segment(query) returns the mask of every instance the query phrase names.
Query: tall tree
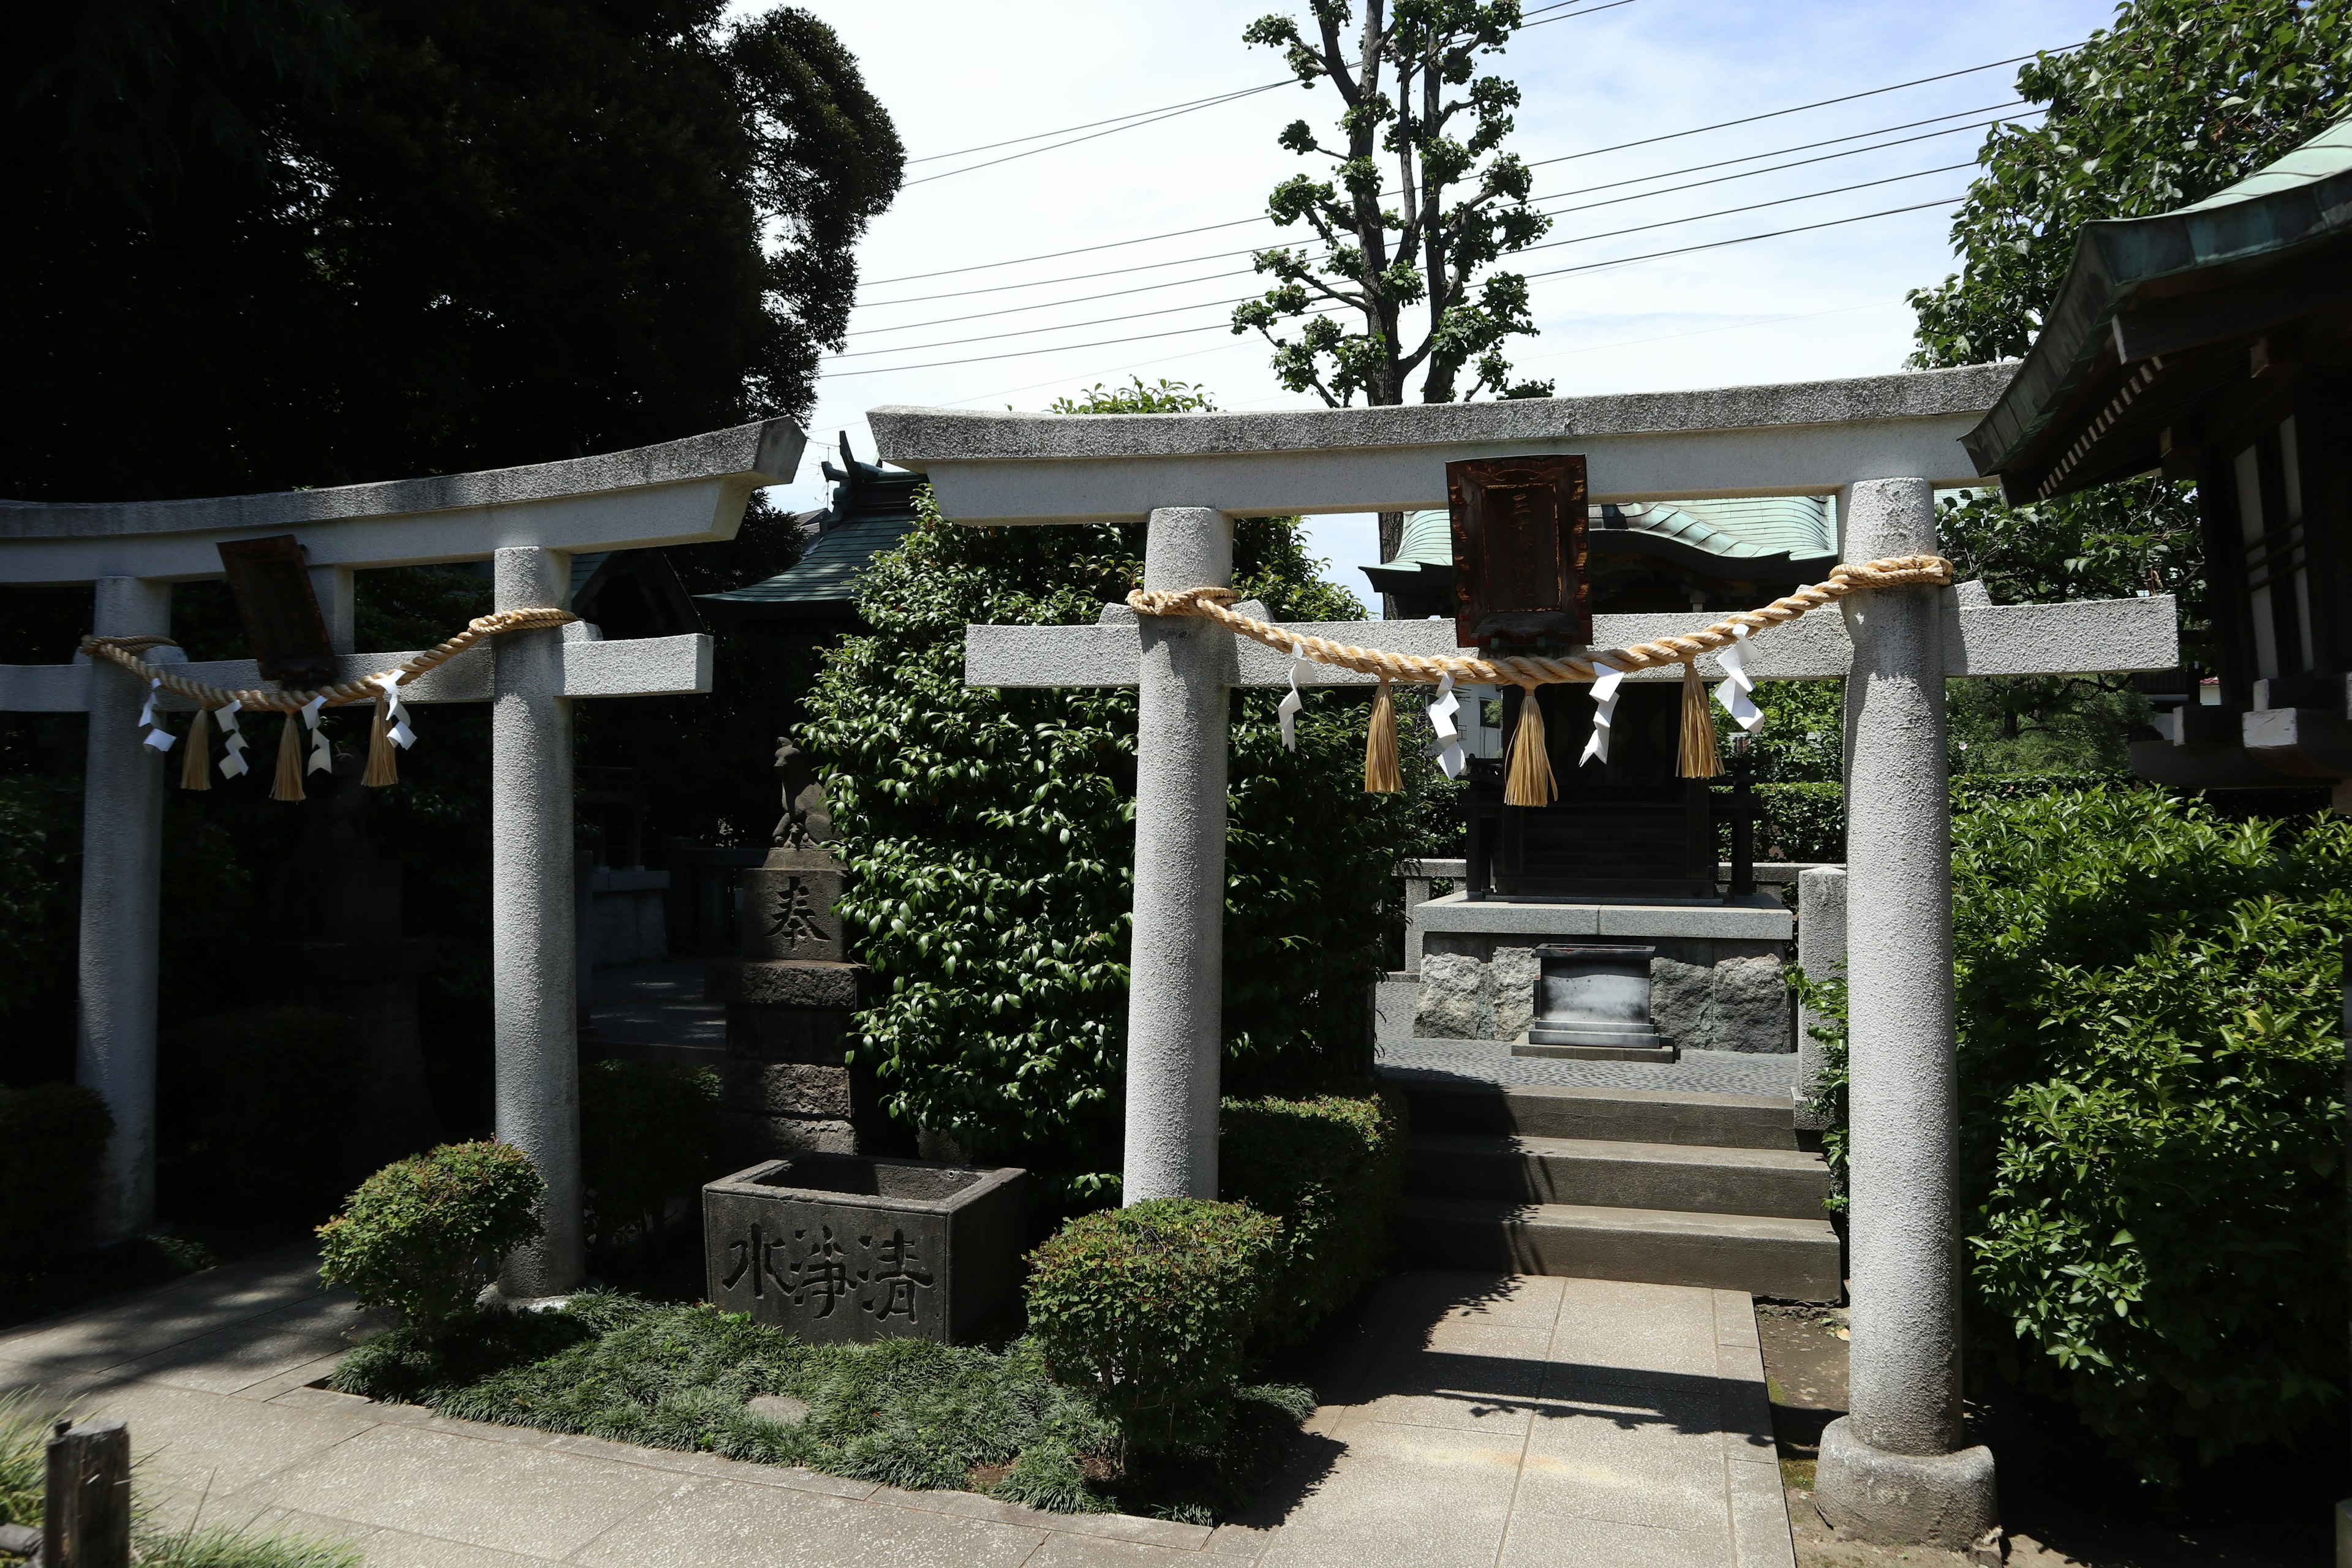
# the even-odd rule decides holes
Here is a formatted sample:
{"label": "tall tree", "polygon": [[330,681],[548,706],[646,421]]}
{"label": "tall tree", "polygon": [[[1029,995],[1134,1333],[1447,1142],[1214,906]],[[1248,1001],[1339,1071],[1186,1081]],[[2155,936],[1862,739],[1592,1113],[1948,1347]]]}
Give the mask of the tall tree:
{"label": "tall tree", "polygon": [[[2066,273],[2084,222],[2159,214],[2207,196],[2308,139],[2342,112],[2352,77],[2352,5],[2344,0],[2126,0],[2108,26],[2073,51],[2039,55],[2018,74],[2018,96],[2048,108],[2042,121],[1997,126],[1978,155],[1982,169],[1955,218],[1950,237],[1962,270],[1908,297],[1917,317],[1916,367],[1986,362],[2027,353]],[[2006,602],[2115,596],[2152,588],[2181,596],[2187,656],[2198,658],[2208,638],[2205,570],[2191,486],[2150,477],[2013,510],[1990,493],[1946,500],[1941,520],[1947,552]],[[2127,714],[2110,681],[1982,681],[1957,697],[1956,731],[1971,738],[1970,759],[2011,757],[2038,765],[2113,762]],[[2091,737],[2085,726],[2118,732]]]}
{"label": "tall tree", "polygon": [[890,120],[829,27],[788,7],[728,25],[719,0],[98,0],[28,10],[0,69],[0,195],[13,229],[1,256],[0,494],[114,500],[321,484],[535,461],[659,440],[770,413],[805,414],[820,348],[841,342],[855,280],[853,245],[897,190],[903,154]]}
{"label": "tall tree", "polygon": [[[1234,331],[1257,331],[1274,346],[1274,370],[1292,392],[1314,391],[1328,404],[1402,405],[1417,373],[1422,402],[1441,403],[1482,391],[1507,397],[1549,395],[1551,383],[1513,382],[1501,345],[1511,335],[1534,333],[1523,276],[1483,270],[1544,235],[1551,220],[1528,205],[1531,174],[1518,156],[1500,150],[1521,95],[1512,81],[1475,71],[1479,58],[1498,52],[1519,24],[1518,0],[1368,0],[1360,24],[1350,0],[1309,0],[1310,40],[1296,17],[1270,14],[1245,29],[1245,42],[1280,48],[1303,87],[1328,80],[1345,106],[1328,142],[1300,119],[1281,132],[1280,143],[1297,155],[1328,161],[1328,178],[1300,173],[1275,188],[1268,206],[1277,226],[1307,225],[1317,243],[1260,251],[1255,266],[1278,282],[1234,311]],[[1417,306],[1422,319],[1417,344],[1407,319]]]}

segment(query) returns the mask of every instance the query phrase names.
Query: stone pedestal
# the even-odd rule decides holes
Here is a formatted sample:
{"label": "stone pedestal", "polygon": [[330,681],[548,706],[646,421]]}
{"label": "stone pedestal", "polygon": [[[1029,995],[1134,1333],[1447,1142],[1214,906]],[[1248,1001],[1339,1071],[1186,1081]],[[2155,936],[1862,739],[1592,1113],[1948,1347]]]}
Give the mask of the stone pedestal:
{"label": "stone pedestal", "polygon": [[912,1138],[884,1117],[871,1064],[846,1065],[851,1017],[862,1003],[865,969],[847,961],[844,930],[833,910],[843,889],[844,868],[829,849],[830,827],[821,786],[804,755],[787,740],[776,755],[786,810],[763,866],[743,873],[738,914],[740,957],[711,963],[705,973],[709,999],[726,1008],[727,1058],[722,1070],[721,1142],[727,1161],[739,1165],[804,1153],[910,1153]]}

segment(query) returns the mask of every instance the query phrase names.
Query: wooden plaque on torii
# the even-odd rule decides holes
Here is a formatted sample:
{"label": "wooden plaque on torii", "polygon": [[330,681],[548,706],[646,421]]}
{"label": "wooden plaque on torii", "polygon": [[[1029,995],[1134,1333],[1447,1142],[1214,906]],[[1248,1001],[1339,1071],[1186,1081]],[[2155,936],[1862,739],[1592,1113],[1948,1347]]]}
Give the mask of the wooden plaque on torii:
{"label": "wooden plaque on torii", "polygon": [[1581,645],[1591,641],[1587,549],[1588,513],[1585,459],[1580,454],[1464,460],[1446,465],[1454,555],[1458,642],[1466,647],[1539,640]]}

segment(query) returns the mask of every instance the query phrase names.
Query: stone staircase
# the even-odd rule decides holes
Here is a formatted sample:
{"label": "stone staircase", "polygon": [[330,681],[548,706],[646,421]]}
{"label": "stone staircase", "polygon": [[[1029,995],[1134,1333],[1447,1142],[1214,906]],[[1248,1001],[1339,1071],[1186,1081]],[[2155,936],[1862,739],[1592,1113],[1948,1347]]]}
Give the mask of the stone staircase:
{"label": "stone staircase", "polygon": [[1839,1240],[1821,1209],[1830,1179],[1822,1155],[1800,1148],[1790,1101],[1765,1096],[1555,1086],[1430,1086],[1407,1084],[1412,1128],[1400,1228],[1407,1253],[1424,1265],[1737,1289],[1777,1299],[1835,1301],[1842,1294]]}

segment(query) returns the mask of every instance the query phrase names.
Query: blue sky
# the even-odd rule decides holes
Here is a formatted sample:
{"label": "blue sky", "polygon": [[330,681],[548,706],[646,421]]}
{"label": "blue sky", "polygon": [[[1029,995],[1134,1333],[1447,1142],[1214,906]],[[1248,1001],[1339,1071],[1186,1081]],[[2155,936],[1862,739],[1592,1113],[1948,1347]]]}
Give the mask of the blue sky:
{"label": "blue sky", "polygon": [[[1968,6],[1817,0],[1768,6],[1716,0],[1579,0],[1590,11],[1527,28],[1492,67],[1520,83],[1525,99],[1510,146],[1537,162],[1537,195],[1557,195],[1556,246],[1517,265],[1530,274],[1925,204],[1923,209],[1746,244],[1535,279],[1531,286],[1540,337],[1519,341],[1512,356],[1523,374],[1557,379],[1561,395],[1871,374],[1898,367],[1910,344],[1904,292],[1949,272],[1948,218],[1989,119],[2016,113],[2011,65],[1689,136],[1673,134],[2078,42],[2113,14],[2104,0],[1979,0]],[[1307,163],[1275,144],[1279,127],[1302,115],[1319,127],[1334,115],[1336,93],[1287,87],[984,168],[970,167],[1042,142],[950,157],[961,150],[1270,82],[1285,74],[1274,54],[1239,42],[1267,0],[1170,5],[801,0],[836,28],[894,115],[911,156],[910,183],[863,245],[861,301],[845,358],[829,361],[800,477],[777,498],[795,507],[819,504],[818,464],[844,431],[861,457],[874,454],[863,414],[879,404],[1034,408],[1095,382],[1165,376],[1204,383],[1223,408],[1312,404],[1273,381],[1263,343],[1222,331],[1229,300],[1254,289],[1244,249],[1286,237],[1264,221],[1129,245],[1114,243],[1258,216],[1269,187]],[[1311,520],[1333,579],[1366,595],[1357,566],[1374,558],[1370,518]]]}

